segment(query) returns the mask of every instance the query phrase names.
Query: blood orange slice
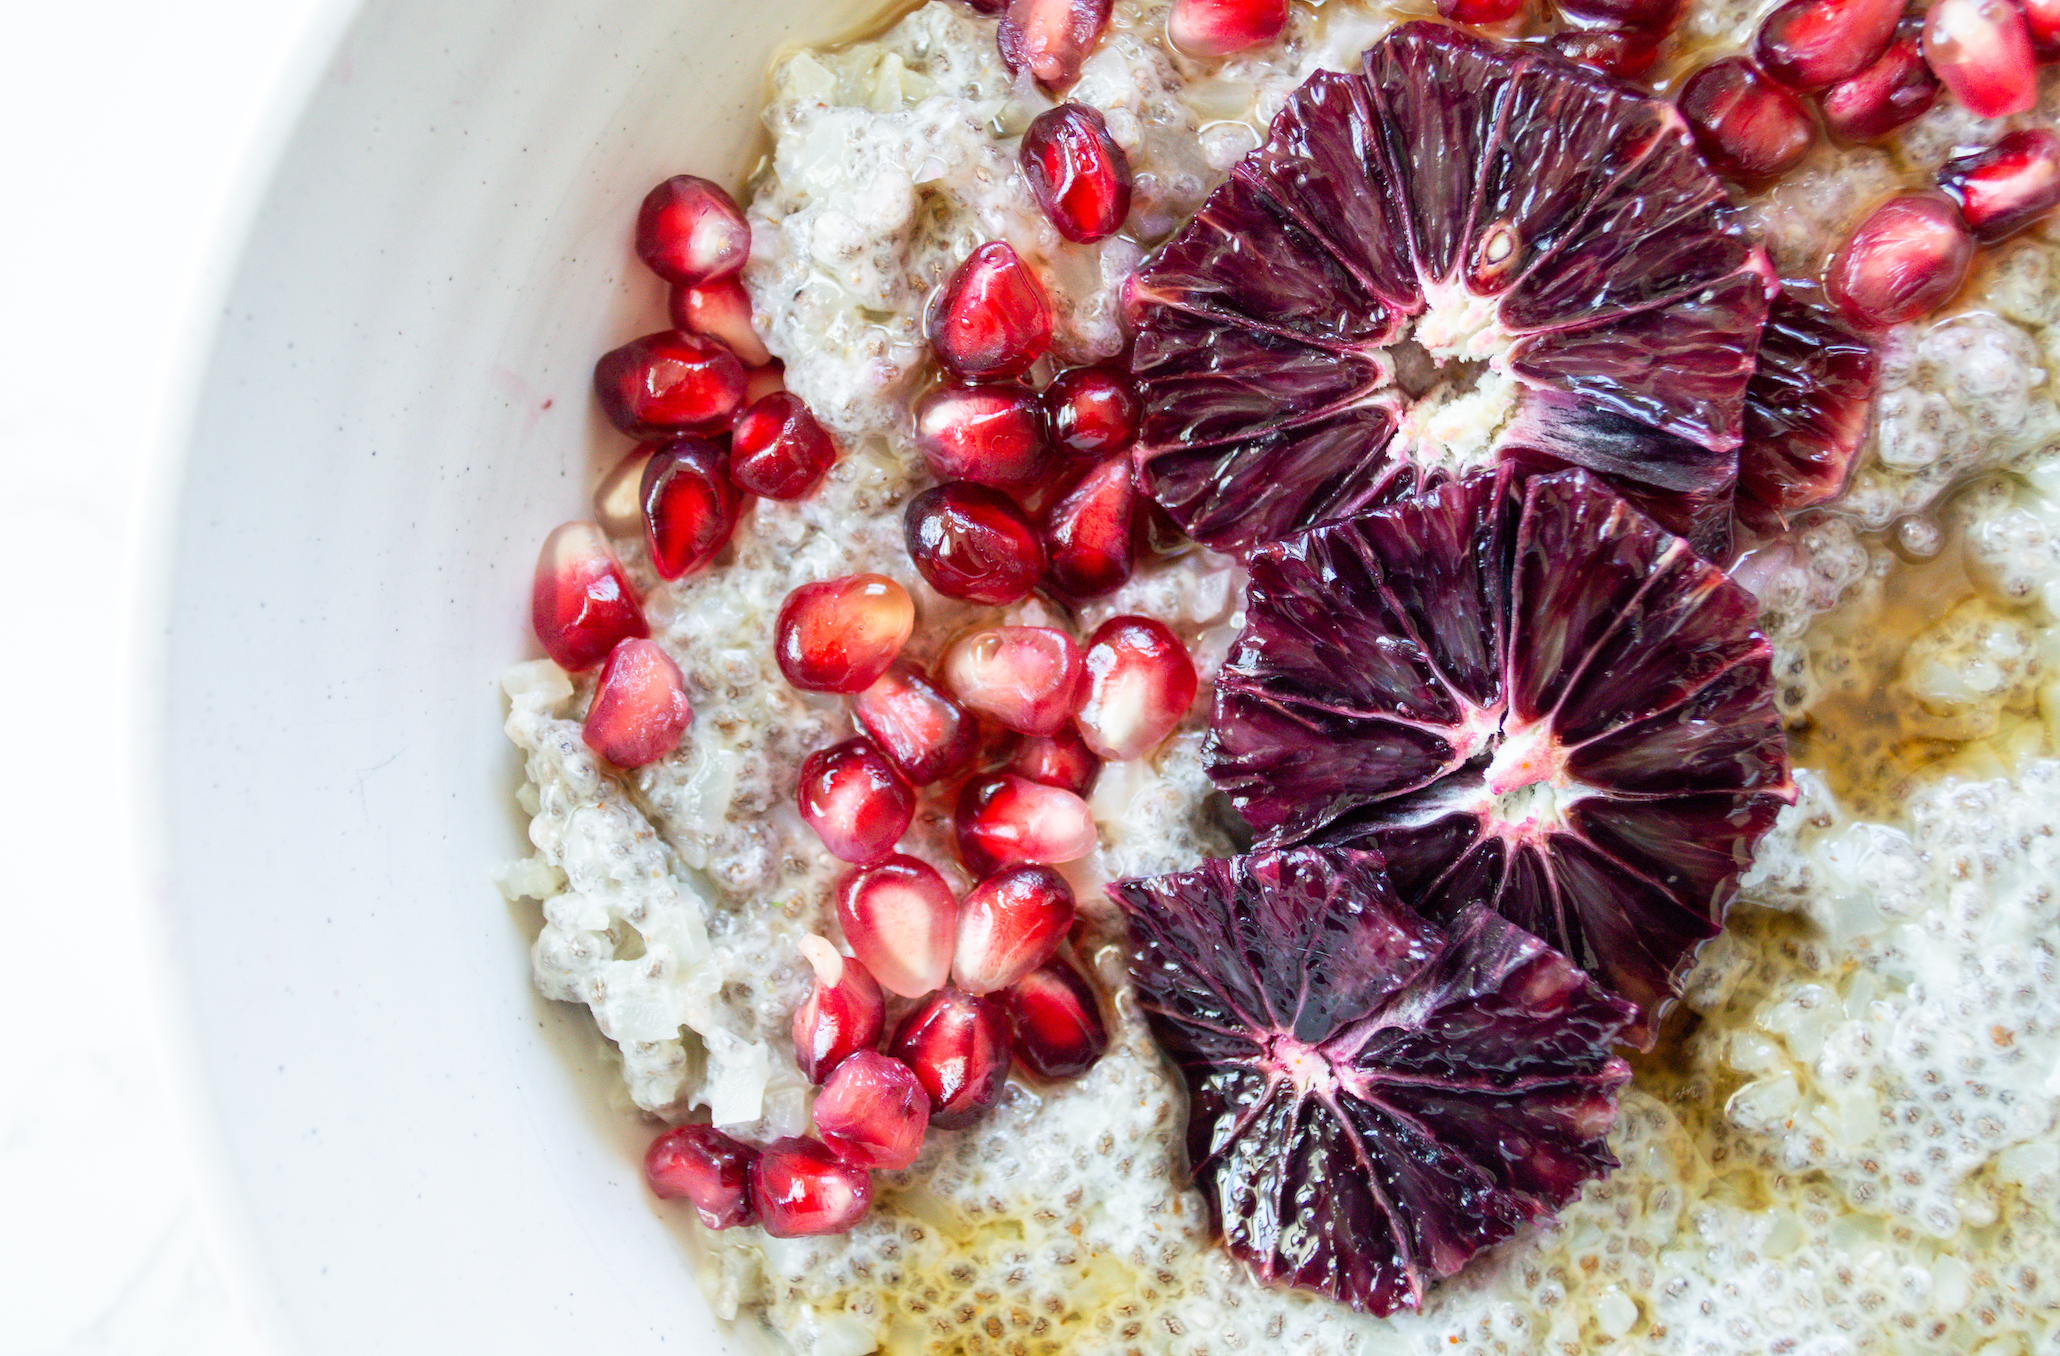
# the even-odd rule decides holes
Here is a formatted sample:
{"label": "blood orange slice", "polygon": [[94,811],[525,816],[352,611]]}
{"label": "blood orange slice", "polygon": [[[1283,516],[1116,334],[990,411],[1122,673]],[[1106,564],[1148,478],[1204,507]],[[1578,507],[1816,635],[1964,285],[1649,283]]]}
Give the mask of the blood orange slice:
{"label": "blood orange slice", "polygon": [[1737,491],[1738,516],[1753,527],[1775,531],[1797,512],[1837,496],[1845,486],[1855,456],[1867,430],[1878,370],[1878,357],[1867,336],[1852,328],[1825,299],[1820,288],[1806,280],[1787,281],[1771,309],[1747,395]]}

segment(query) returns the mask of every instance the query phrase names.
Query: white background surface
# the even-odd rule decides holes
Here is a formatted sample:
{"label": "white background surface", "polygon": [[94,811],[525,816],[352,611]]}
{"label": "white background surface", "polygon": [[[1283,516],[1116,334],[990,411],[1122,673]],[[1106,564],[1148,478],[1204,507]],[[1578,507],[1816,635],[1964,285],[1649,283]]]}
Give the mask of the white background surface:
{"label": "white background surface", "polygon": [[266,152],[280,131],[336,0],[107,0],[95,5],[10,4],[0,62],[0,159],[7,185],[0,220],[0,518],[12,582],[0,611],[0,707],[9,713],[9,769],[0,779],[0,839],[8,864],[0,909],[0,1356],[261,1356],[205,1237],[156,1050],[151,983],[134,905],[131,838],[132,584],[142,524],[161,509],[144,498],[169,482],[145,467],[170,453],[213,307]]}

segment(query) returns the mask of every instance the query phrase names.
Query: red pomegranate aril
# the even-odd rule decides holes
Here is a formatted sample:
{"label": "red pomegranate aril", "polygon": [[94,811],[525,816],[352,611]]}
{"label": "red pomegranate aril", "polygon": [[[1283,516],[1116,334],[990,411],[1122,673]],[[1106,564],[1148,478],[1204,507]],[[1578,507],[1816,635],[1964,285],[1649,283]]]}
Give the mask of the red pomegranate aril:
{"label": "red pomegranate aril", "polygon": [[595,365],[595,391],[604,413],[620,431],[640,439],[663,439],[683,433],[723,431],[742,398],[745,382],[743,366],[724,344],[708,337],[667,330],[643,336],[604,355]]}
{"label": "red pomegranate aril", "polygon": [[739,280],[726,278],[692,287],[675,287],[670,296],[669,309],[674,328],[716,339],[728,347],[747,368],[756,368],[771,361],[770,353],[754,329],[750,296]]}
{"label": "red pomegranate aril", "polygon": [[1089,748],[1104,758],[1121,761],[1142,756],[1172,732],[1192,704],[1199,686],[1196,671],[1184,645],[1163,622],[1140,616],[1117,616],[1103,623],[1091,638],[1084,657],[1088,689],[1074,720]]}
{"label": "red pomegranate aril", "polygon": [[744,392],[739,406],[739,410],[747,410],[772,394],[786,390],[784,382],[784,363],[776,358],[763,365],[747,369]]}
{"label": "red pomegranate aril", "polygon": [[1288,0],[1174,0],[1167,21],[1167,38],[1177,50],[1196,57],[1219,57],[1276,39],[1286,24]]}
{"label": "red pomegranate aril", "polygon": [[1974,240],[1984,244],[1993,244],[2032,224],[2060,204],[2060,137],[2047,128],[2026,128],[2006,135],[1986,149],[1949,161],[1939,170],[1939,184],[1958,204]]}
{"label": "red pomegranate aril", "polygon": [[657,447],[645,466],[640,487],[646,536],[654,571],[670,581],[709,565],[732,536],[745,501],[731,480],[728,450],[722,443],[690,435],[672,440]]}
{"label": "red pomegranate aril", "polygon": [[709,1125],[683,1125],[661,1133],[650,1143],[643,1162],[648,1187],[661,1199],[687,1199],[705,1227],[715,1231],[753,1222],[756,1217],[750,1190],[750,1173],[757,1151]]}
{"label": "red pomegranate aril", "polygon": [[810,1136],[778,1139],[761,1151],[749,1170],[751,1197],[761,1227],[772,1237],[787,1238],[847,1232],[868,1211],[871,1199],[871,1182],[866,1168],[844,1162],[826,1145]]}
{"label": "red pomegranate aril", "polygon": [[1444,17],[1455,22],[1472,25],[1491,25],[1505,23],[1523,11],[1524,0],[1437,0],[1438,12]]}
{"label": "red pomegranate aril", "polygon": [[1776,176],[1799,162],[1814,140],[1815,124],[1805,103],[1792,91],[1772,80],[1750,58],[1729,57],[1708,64],[1688,79],[1677,96],[1677,106],[1690,125],[1698,148],[1714,170],[1729,177],[1751,181]]}
{"label": "red pomegranate aril", "polygon": [[1045,557],[1037,532],[1012,500],[997,490],[968,481],[954,481],[922,492],[909,502],[905,517],[905,543],[911,559],[927,581],[946,597],[993,605],[1007,605],[1030,594],[1044,570]]}
{"label": "red pomegranate aril", "polygon": [[915,443],[938,478],[948,480],[963,479],[996,486],[1023,486],[1038,480],[1051,460],[1039,398],[1030,388],[1011,382],[967,386],[939,385],[923,395],[914,406]]}
{"label": "red pomegranate aril", "polygon": [[837,912],[848,946],[882,987],[903,997],[918,997],[941,986],[948,976],[955,945],[959,902],[940,873],[919,858],[897,855],[842,876],[837,885]]}
{"label": "red pomegranate aril", "polygon": [[1061,788],[1043,785],[1011,773],[972,778],[961,790],[954,816],[957,847],[967,868],[983,880],[1006,867],[1021,864],[1060,864],[1077,860],[1095,850],[1097,836],[1091,810],[1081,797]]}
{"label": "red pomegranate aril", "polygon": [[882,575],[866,573],[798,586],[786,598],[775,625],[775,658],[791,685],[807,691],[843,693],[859,692],[877,681],[897,657],[914,629],[914,601],[901,585]]}
{"label": "red pomegranate aril", "polygon": [[1086,463],[1129,452],[1137,439],[1142,412],[1141,401],[1127,373],[1107,367],[1080,367],[1061,372],[1040,395],[1049,440],[1054,450]]}
{"label": "red pomegranate aril", "polygon": [[1046,510],[1041,528],[1050,581],[1058,592],[1078,600],[1109,594],[1129,579],[1134,567],[1139,501],[1128,457],[1115,457],[1092,470]]}
{"label": "red pomegranate aril", "polygon": [[2037,105],[2036,64],[2024,15],[2010,0],[1933,0],[1925,16],[1922,45],[1926,59],[1946,87],[1967,109],[1982,118],[1996,118],[2028,111]]}
{"label": "red pomegranate aril", "polygon": [[1827,294],[1850,320],[1863,326],[1881,328],[1915,319],[1938,308],[1958,291],[1972,262],[1974,244],[1954,204],[1939,194],[1898,197],[1883,204],[1863,220],[1831,260],[1825,282]]}
{"label": "red pomegranate aril", "polygon": [[1075,83],[1083,63],[1107,27],[1113,0],[1007,0],[997,32],[997,43],[1001,56],[1011,71],[1028,71],[1042,88],[1055,93]]}
{"label": "red pomegranate aril", "polygon": [[1067,721],[1079,691],[1083,672],[1080,648],[1069,636],[1053,628],[1004,626],[977,630],[958,639],[944,655],[940,671],[945,683],[965,708],[986,716],[1021,734],[1052,734]]}
{"label": "red pomegranate aril", "polygon": [[911,1069],[931,1099],[930,1123],[941,1128],[957,1128],[978,1120],[998,1100],[1010,1067],[1010,1043],[1006,1018],[998,1004],[947,986],[929,997],[905,1017],[891,1040],[888,1053]]}
{"label": "red pomegranate aril", "polygon": [[896,1170],[908,1167],[920,1154],[931,1111],[930,1095],[912,1070],[898,1060],[868,1049],[854,1052],[831,1073],[813,1106],[814,1127],[820,1140],[847,1163],[869,1169]]}
{"label": "red pomegranate aril", "polygon": [[1049,786],[1059,787],[1084,798],[1090,794],[1103,763],[1087,745],[1074,724],[1069,721],[1049,736],[1020,736],[1000,770]]}
{"label": "red pomegranate aril", "polygon": [[593,502],[597,521],[610,538],[642,536],[645,530],[642,495],[642,481],[645,468],[656,448],[656,444],[644,444],[637,447],[623,457],[604,477],[596,489]]}
{"label": "red pomegranate aril", "polygon": [[1874,141],[1912,122],[1933,106],[1941,84],[1923,57],[1921,44],[1922,20],[1914,17],[1904,20],[1881,57],[1861,72],[1831,87],[1820,96],[1820,107],[1827,127],[1838,136],[1855,141]]}
{"label": "red pomegranate aril", "polygon": [[623,638],[648,638],[649,632],[638,598],[599,527],[592,522],[578,521],[561,525],[547,537],[538,558],[532,589],[532,625],[536,636],[550,658],[568,671],[579,672],[601,662]]}
{"label": "red pomegranate aril", "polygon": [[888,857],[914,817],[915,792],[873,742],[861,736],[811,754],[802,764],[797,799],[800,814],[834,857],[864,865]]}
{"label": "red pomegranate aril", "polygon": [[890,668],[879,680],[850,699],[854,716],[904,778],[916,786],[926,785],[967,767],[977,750],[979,741],[978,725],[949,694],[931,680],[920,667],[902,660]]}
{"label": "red pomegranate aril", "polygon": [[679,668],[660,646],[648,639],[628,638],[617,643],[604,663],[582,732],[583,742],[617,767],[631,769],[644,766],[674,751],[693,716]]}
{"label": "red pomegranate aril", "polygon": [[940,363],[952,374],[967,381],[999,380],[1023,375],[1048,349],[1052,335],[1054,314],[1042,284],[1007,242],[993,241],[979,246],[953,273],[932,303],[926,318],[927,338]]}
{"label": "red pomegranate aril", "polygon": [[815,983],[808,998],[796,1010],[791,1023],[797,1062],[804,1076],[819,1084],[851,1054],[876,1044],[884,1030],[885,1008],[881,987],[860,960],[841,955],[826,938],[811,934],[800,941],[799,949],[815,973]]}
{"label": "red pomegranate aril", "polygon": [[774,500],[802,499],[813,490],[836,460],[836,446],[803,401],[782,389],[769,394],[741,410],[733,419],[730,461],[730,478],[742,489]]}
{"label": "red pomegranate aril", "polygon": [[2060,0],[2020,0],[2019,9],[2023,16],[2034,55],[2039,62],[2044,63],[2060,59]]}
{"label": "red pomegranate aril", "polygon": [[1113,234],[1123,225],[1131,204],[1133,179],[1128,157],[1109,132],[1103,114],[1093,107],[1068,103],[1041,114],[1025,130],[1018,157],[1033,196],[1046,216],[1063,237],[1078,243],[1092,243]]}
{"label": "red pomegranate aril", "polygon": [[1065,959],[1055,958],[1013,985],[1001,997],[1011,1022],[1013,1056],[1036,1077],[1048,1081],[1075,1077],[1092,1067],[1108,1047],[1109,1039],[1096,994],[1088,981]]}
{"label": "red pomegranate aril", "polygon": [[1816,91],[1856,75],[1879,58],[1888,46],[1903,12],[1903,0],[1789,0],[1769,14],[1759,27],[1754,53],[1765,73],[1793,88]]}
{"label": "red pomegranate aril", "polygon": [[1591,24],[1637,31],[1653,34],[1655,40],[1674,25],[1682,7],[1682,0],[1560,0],[1558,7],[1564,14]]}
{"label": "red pomegranate aril", "polygon": [[740,273],[749,255],[750,227],[731,195],[718,185],[696,176],[680,175],[664,181],[645,196],[637,217],[635,249],[644,263],[665,280],[679,286],[694,286]]}
{"label": "red pomegranate aril", "polygon": [[1563,57],[1604,73],[1623,78],[1636,78],[1645,75],[1656,63],[1660,46],[1660,35],[1648,30],[1609,28],[1605,29],[1567,30],[1550,35],[1546,43]]}
{"label": "red pomegranate aril", "polygon": [[1046,864],[1023,864],[1001,871],[974,888],[962,901],[951,981],[963,991],[977,995],[991,994],[1015,983],[1052,957],[1074,922],[1077,913],[1073,891],[1063,876]]}

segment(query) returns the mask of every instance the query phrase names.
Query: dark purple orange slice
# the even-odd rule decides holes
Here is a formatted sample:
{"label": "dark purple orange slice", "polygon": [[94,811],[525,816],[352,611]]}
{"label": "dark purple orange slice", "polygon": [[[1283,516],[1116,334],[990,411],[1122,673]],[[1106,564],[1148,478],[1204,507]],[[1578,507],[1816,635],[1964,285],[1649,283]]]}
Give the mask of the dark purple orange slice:
{"label": "dark purple orange slice", "polygon": [[1747,392],[1737,491],[1737,516],[1756,529],[1777,530],[1798,512],[1841,494],[1867,429],[1878,372],[1878,356],[1867,336],[1849,325],[1825,299],[1820,287],[1806,280],[1789,280],[1772,306]]}

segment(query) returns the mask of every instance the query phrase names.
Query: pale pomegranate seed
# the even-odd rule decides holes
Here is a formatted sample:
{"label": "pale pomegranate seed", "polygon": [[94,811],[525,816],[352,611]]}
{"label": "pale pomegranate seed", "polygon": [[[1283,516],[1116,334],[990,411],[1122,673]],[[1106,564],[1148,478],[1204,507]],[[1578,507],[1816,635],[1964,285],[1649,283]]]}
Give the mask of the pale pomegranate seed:
{"label": "pale pomegranate seed", "polygon": [[1941,83],[1923,58],[1921,44],[1922,20],[1914,17],[1903,20],[1883,55],[1861,72],[1831,87],[1820,96],[1820,106],[1827,127],[1839,136],[1856,141],[1877,140],[1915,120],[1933,106]]}
{"label": "pale pomegranate seed", "polygon": [[1011,71],[1029,71],[1042,88],[1056,93],[1074,83],[1085,60],[1107,26],[1113,0],[1008,0],[996,35],[1001,56]]}
{"label": "pale pomegranate seed", "polygon": [[837,913],[849,947],[883,988],[903,997],[918,997],[941,986],[948,976],[956,937],[958,901],[937,869],[914,857],[896,854],[875,865],[847,873],[837,884]]}
{"label": "pale pomegranate seed", "polygon": [[676,329],[713,338],[724,344],[748,368],[757,368],[771,361],[771,354],[754,329],[750,296],[742,284],[734,278],[725,278],[693,287],[674,287],[669,300],[670,317]]}
{"label": "pale pomegranate seed", "polygon": [[2019,7],[2023,15],[2035,58],[2042,63],[2060,59],[2060,0],[2021,0]]}
{"label": "pale pomegranate seed", "polygon": [[955,481],[928,489],[911,500],[905,514],[905,543],[911,559],[927,581],[946,597],[994,605],[1007,605],[1030,594],[1044,570],[1045,558],[1038,534],[1012,499],[997,490],[967,481]]}
{"label": "pale pomegranate seed", "polygon": [[1610,75],[1626,78],[1643,77],[1656,63],[1660,48],[1660,34],[1649,30],[1607,28],[1563,31],[1548,36],[1548,45],[1568,59]]}
{"label": "pale pomegranate seed", "polygon": [[604,663],[582,732],[584,743],[619,768],[630,769],[644,766],[674,751],[693,716],[680,669],[661,647],[649,639],[627,638],[617,643]]}
{"label": "pale pomegranate seed", "polygon": [[885,1006],[880,986],[860,960],[841,955],[826,938],[810,934],[798,946],[816,974],[810,995],[793,1014],[792,1031],[798,1064],[805,1077],[817,1084],[854,1052],[875,1045],[884,1030]]}
{"label": "pale pomegranate seed", "polygon": [[705,1227],[715,1231],[753,1222],[756,1216],[750,1193],[750,1170],[758,1152],[709,1125],[678,1126],[655,1137],[643,1158],[646,1180],[654,1194],[663,1199],[687,1199]]}
{"label": "pale pomegranate seed", "polygon": [[665,280],[680,286],[693,286],[734,275],[742,270],[749,255],[750,228],[741,210],[726,190],[706,179],[684,175],[665,180],[644,198],[637,217],[635,248],[643,262]]}
{"label": "pale pomegranate seed", "polygon": [[1995,118],[2028,111],[2037,105],[2035,61],[2024,16],[2010,0],[1934,0],[1926,14],[1922,45],[1926,59],[1945,85],[1968,110],[1983,118]]}
{"label": "pale pomegranate seed", "polygon": [[776,358],[763,365],[747,369],[744,392],[739,408],[747,410],[768,396],[786,389],[784,382],[784,363]]}
{"label": "pale pomegranate seed", "polygon": [[855,717],[906,780],[917,786],[926,785],[966,767],[978,749],[979,735],[977,724],[949,694],[931,680],[919,666],[901,660],[873,684],[850,699]]}
{"label": "pale pomegranate seed", "polygon": [[1022,736],[1014,746],[1001,770],[1043,785],[1059,787],[1084,798],[1091,792],[1103,763],[1088,746],[1075,725],[1069,721],[1050,736]]}
{"label": "pale pomegranate seed", "polygon": [[739,411],[732,423],[730,477],[741,489],[776,500],[796,500],[809,494],[836,460],[836,446],[802,400],[783,390],[770,393]]}
{"label": "pale pomegranate seed", "polygon": [[532,589],[532,624],[536,636],[550,658],[569,671],[578,672],[602,661],[623,638],[644,638],[650,634],[638,598],[599,527],[592,522],[578,521],[561,525],[547,537],[538,558]]}
{"label": "pale pomegranate seed", "polygon": [[2008,134],[1986,149],[1948,161],[1938,172],[1939,185],[1958,203],[1974,240],[1992,245],[2033,223],[2060,205],[2060,137],[2047,128],[2027,128]]}
{"label": "pale pomegranate seed", "polygon": [[931,1099],[931,1123],[945,1129],[968,1125],[982,1116],[998,1099],[1007,1077],[1011,1055],[1006,1017],[994,1002],[947,987],[932,995],[904,1018],[890,1042],[889,1053],[912,1070]]}
{"label": "pale pomegranate seed", "polygon": [[854,1052],[831,1073],[812,1109],[816,1132],[822,1142],[847,1163],[869,1169],[896,1170],[910,1166],[921,1151],[931,1111],[930,1095],[912,1070],[898,1060],[868,1049]]}
{"label": "pale pomegranate seed", "polygon": [[941,677],[963,706],[1022,734],[1051,734],[1067,721],[1080,688],[1083,672],[1080,648],[1068,635],[1052,628],[1005,626],[980,629],[963,636],[951,646],[942,660]]}
{"label": "pale pomegranate seed", "polygon": [[624,456],[597,486],[593,499],[596,519],[608,536],[614,538],[643,535],[645,529],[642,494],[644,468],[657,448],[655,444],[642,444]]}
{"label": "pale pomegranate seed", "polygon": [[710,439],[689,436],[671,440],[658,447],[645,465],[640,489],[646,538],[654,570],[663,578],[674,579],[706,567],[730,540],[745,503],[731,480],[728,448]]}
{"label": "pale pomegranate seed", "polygon": [[1040,395],[1050,442],[1055,450],[1082,462],[1096,462],[1131,450],[1139,431],[1142,409],[1140,398],[1127,373],[1106,367],[1079,367],[1060,373]]}
{"label": "pale pomegranate seed", "polygon": [[915,611],[913,600],[901,585],[882,575],[866,573],[798,586],[787,596],[775,624],[775,656],[783,674],[793,686],[807,691],[849,693],[869,687],[890,667],[914,629]]}
{"label": "pale pomegranate seed", "polygon": [[1437,9],[1442,16],[1455,22],[1472,25],[1490,25],[1504,23],[1522,11],[1525,0],[1438,0]]}
{"label": "pale pomegranate seed", "polygon": [[1895,197],[1863,220],[1830,262],[1825,279],[1827,293],[1848,318],[1860,325],[1878,328],[1913,320],[1936,309],[1958,292],[1971,264],[1975,246],[1954,204],[1940,195]]}
{"label": "pale pomegranate seed", "polygon": [[1287,0],[1174,0],[1167,21],[1167,38],[1176,49],[1195,57],[1218,57],[1276,39],[1284,28],[1287,16]]}
{"label": "pale pomegranate seed", "polygon": [[1053,310],[1042,284],[1007,242],[993,241],[979,246],[951,275],[931,305],[926,318],[927,339],[941,364],[953,375],[968,381],[1000,380],[1022,375],[1048,350],[1053,330]]}
{"label": "pale pomegranate seed", "polygon": [[1199,689],[1197,675],[1186,648],[1167,626],[1151,618],[1119,615],[1103,623],[1091,637],[1084,660],[1089,686],[1074,719],[1087,745],[1102,757],[1119,761],[1139,757],[1162,741],[1181,722]]}
{"label": "pale pomegranate seed", "polygon": [[706,337],[669,330],[643,336],[604,355],[595,365],[595,392],[605,415],[622,432],[640,439],[662,439],[681,434],[723,431],[742,398],[745,382],[743,366],[724,344]]}
{"label": "pale pomegranate seed", "polygon": [[996,873],[969,892],[961,906],[951,981],[965,992],[983,996],[1012,985],[1051,958],[1076,918],[1074,893],[1064,877],[1048,865],[1024,864]]}
{"label": "pale pomegranate seed", "polygon": [[1127,155],[1112,137],[1099,109],[1069,102],[1036,117],[1025,132],[1018,155],[1026,180],[1042,211],[1064,238],[1088,244],[1114,234],[1123,224],[1131,205],[1133,178]]}
{"label": "pale pomegranate seed", "polygon": [[969,386],[939,385],[918,399],[913,411],[915,443],[939,479],[960,479],[998,486],[1023,486],[1039,479],[1050,460],[1050,451],[1037,394],[1027,387],[1012,382]]}
{"label": "pale pomegranate seed", "polygon": [[1682,0],[1559,0],[1558,7],[1563,13],[1593,24],[1661,35],[1674,24],[1682,7]]}
{"label": "pale pomegranate seed", "polygon": [[1887,48],[1903,12],[1903,0],[1789,0],[1769,14],[1759,27],[1754,52],[1763,70],[1776,79],[1797,89],[1820,90],[1856,75],[1878,59]]}
{"label": "pale pomegranate seed", "polygon": [[1047,508],[1042,524],[1043,543],[1051,581],[1056,590],[1072,598],[1087,599],[1108,594],[1127,581],[1132,574],[1140,497],[1134,486],[1129,458],[1118,456],[1089,471],[1080,481]]}
{"label": "pale pomegranate seed", "polygon": [[1708,64],[1688,79],[1678,95],[1677,106],[1690,125],[1697,145],[1710,166],[1728,177],[1753,181],[1777,175],[1799,163],[1814,140],[1815,125],[1808,108],[1795,93],[1772,80],[1749,58],[1730,57]]}
{"label": "pale pomegranate seed", "polygon": [[833,855],[845,861],[864,865],[888,856],[913,819],[916,793],[871,740],[860,737],[812,753],[802,764],[796,801],[801,815]]}
{"label": "pale pomegranate seed", "polygon": [[1010,773],[975,778],[964,784],[955,808],[954,823],[958,850],[969,871],[983,879],[1006,867],[1023,863],[1061,865],[1092,853],[1098,842],[1091,810],[1080,796],[1061,788],[1043,785]]}
{"label": "pale pomegranate seed", "polygon": [[872,1185],[866,1169],[843,1161],[827,1146],[810,1136],[778,1139],[763,1149],[752,1164],[749,1176],[752,1202],[763,1230],[776,1239],[847,1232],[869,1209]]}
{"label": "pale pomegranate seed", "polygon": [[1075,1077],[1093,1066],[1108,1047],[1109,1039],[1096,995],[1089,981],[1064,959],[1056,957],[1008,989],[1001,998],[1011,1021],[1013,1054],[1034,1075],[1048,1081]]}

